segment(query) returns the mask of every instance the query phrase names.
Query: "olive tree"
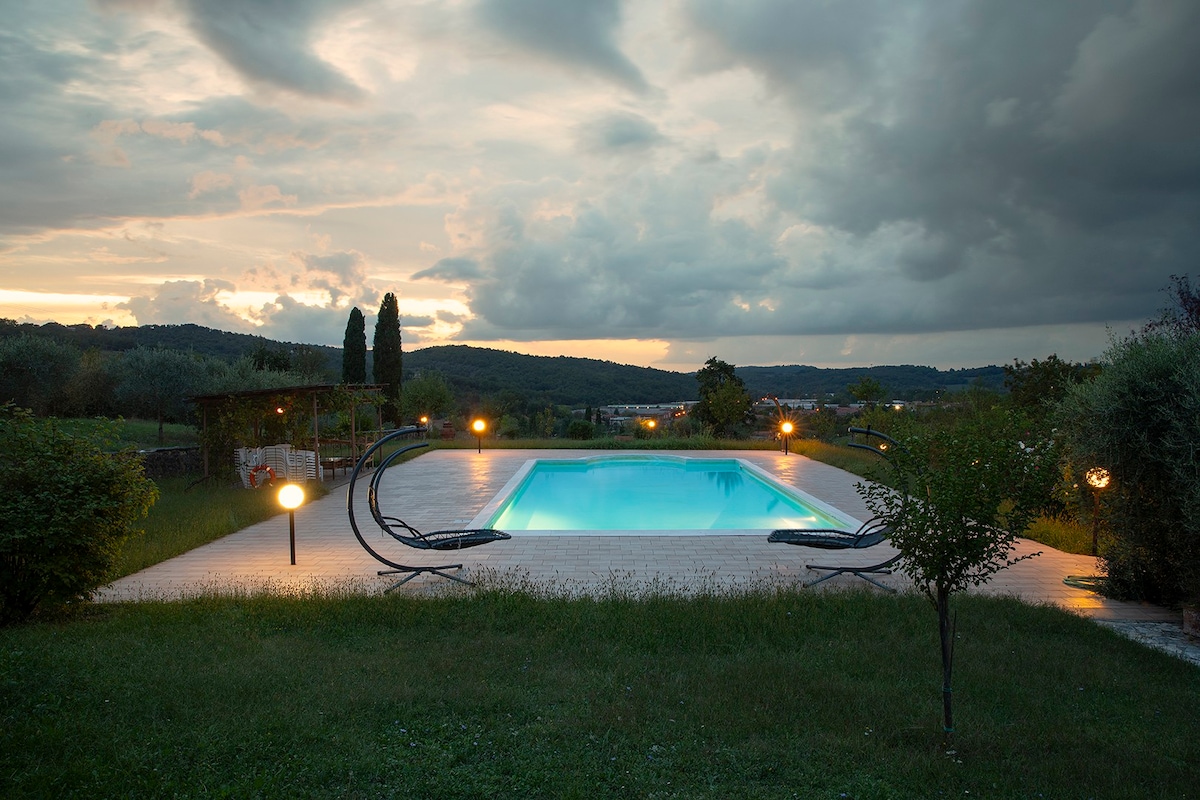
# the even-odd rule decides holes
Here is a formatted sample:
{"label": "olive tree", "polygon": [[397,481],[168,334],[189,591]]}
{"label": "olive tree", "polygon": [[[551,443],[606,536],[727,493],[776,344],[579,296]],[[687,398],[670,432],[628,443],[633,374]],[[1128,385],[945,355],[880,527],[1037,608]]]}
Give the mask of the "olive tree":
{"label": "olive tree", "polygon": [[27,619],[41,604],[82,599],[110,579],[121,543],[134,533],[134,523],[145,515],[158,494],[155,485],[145,477],[140,459],[133,453],[104,453],[96,440],[64,432],[54,420],[40,420],[10,404],[0,407],[0,508],[0,625]]}
{"label": "olive tree", "polygon": [[1167,604],[1200,598],[1200,452],[1200,330],[1156,326],[1136,336],[1112,343],[1104,356],[1104,369],[1094,380],[1071,386],[1058,408],[1057,423],[1077,473],[1096,467],[1108,470],[1112,480],[1104,495],[1111,533],[1101,553],[1106,579],[1106,591],[1114,596]]}
{"label": "olive tree", "polygon": [[22,333],[21,335],[0,338],[0,399],[9,400],[23,407],[30,407],[40,415],[64,413],[68,404],[68,387],[78,368],[80,353],[76,348],[58,342],[48,337]]}
{"label": "olive tree", "polygon": [[894,489],[880,482],[857,485],[871,511],[891,527],[890,541],[900,552],[900,566],[936,609],[941,649],[944,729],[953,732],[952,679],[954,633],[951,611],[951,596],[983,583],[994,573],[1035,554],[1012,558],[1015,541],[1035,518],[1047,486],[1057,480],[1055,447],[1052,442],[1023,440],[1027,430],[1019,418],[1009,413],[993,412],[940,428],[900,433],[887,455],[901,476],[900,486]]}
{"label": "olive tree", "polygon": [[700,422],[711,426],[718,436],[723,434],[728,427],[745,421],[751,411],[753,404],[742,379],[736,375],[734,366],[712,356],[707,360],[705,366],[698,371],[696,377],[699,384],[699,401],[692,409],[691,413]]}
{"label": "olive tree", "polygon": [[405,414],[409,419],[418,419],[423,416],[436,418],[449,414],[455,407],[455,396],[443,376],[436,372],[427,372],[415,378],[410,379],[405,383],[402,406]]}
{"label": "olive tree", "polygon": [[163,422],[170,420],[182,420],[188,412],[187,398],[192,395],[203,393],[209,384],[203,358],[190,353],[162,348],[138,347],[125,353],[121,365],[121,378],[116,389],[116,396],[121,407],[129,413],[158,421],[158,443],[164,442]]}

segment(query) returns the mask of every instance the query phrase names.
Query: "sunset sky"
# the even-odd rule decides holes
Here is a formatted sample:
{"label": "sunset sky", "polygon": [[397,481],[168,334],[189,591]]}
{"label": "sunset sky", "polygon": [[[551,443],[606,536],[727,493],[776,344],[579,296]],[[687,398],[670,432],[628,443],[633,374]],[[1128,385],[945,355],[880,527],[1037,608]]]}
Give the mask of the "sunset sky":
{"label": "sunset sky", "polygon": [[713,355],[738,365],[922,364],[963,367],[1058,355],[1084,361],[1164,307],[1170,275],[1200,272],[1200,3],[1190,0],[663,0],[361,0],[0,0],[0,316],[22,321],[129,325],[191,322],[290,342],[341,345],[348,311],[357,304],[372,325],[384,291],[399,296],[405,350],[450,342],[690,371]]}

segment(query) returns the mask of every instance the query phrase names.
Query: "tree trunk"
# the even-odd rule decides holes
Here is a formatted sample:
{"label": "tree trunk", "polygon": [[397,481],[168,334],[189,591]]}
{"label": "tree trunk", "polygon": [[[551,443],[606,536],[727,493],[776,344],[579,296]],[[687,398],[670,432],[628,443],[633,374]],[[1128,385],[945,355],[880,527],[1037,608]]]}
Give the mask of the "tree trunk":
{"label": "tree trunk", "polygon": [[954,652],[954,630],[950,618],[950,593],[947,589],[939,587],[937,593],[937,607],[942,660],[943,686],[944,731],[948,734],[953,733],[954,727],[953,723],[952,694],[951,684]]}

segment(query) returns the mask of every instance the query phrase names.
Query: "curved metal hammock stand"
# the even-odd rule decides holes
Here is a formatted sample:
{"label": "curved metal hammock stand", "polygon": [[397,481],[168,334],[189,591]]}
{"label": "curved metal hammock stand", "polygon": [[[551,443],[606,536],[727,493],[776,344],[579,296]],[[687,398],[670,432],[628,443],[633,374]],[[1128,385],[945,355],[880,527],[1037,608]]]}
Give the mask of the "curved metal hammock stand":
{"label": "curved metal hammock stand", "polygon": [[[512,538],[510,534],[492,529],[451,530],[422,533],[397,517],[386,515],[379,509],[378,490],[382,475],[400,456],[415,449],[429,446],[427,442],[416,442],[400,448],[383,459],[372,476],[367,491],[368,506],[372,517],[384,533],[407,546],[424,550],[457,550]],[[357,524],[354,507],[354,492],[357,480],[363,467],[382,446],[389,442],[425,429],[412,426],[399,429],[377,441],[360,458],[352,471],[347,489],[347,512],[351,527],[361,546],[373,557],[391,569],[378,571],[378,576],[408,574],[385,591],[390,592],[423,573],[435,574],[468,585],[472,582],[445,571],[462,569],[462,563],[431,566],[413,566],[401,564],[386,558],[371,547],[364,538]]]}
{"label": "curved metal hammock stand", "polygon": [[[769,542],[832,550],[861,549],[876,545],[887,539],[890,532],[890,526],[882,519],[874,518],[865,523],[854,533],[830,529],[781,529],[773,531],[768,537]],[[811,570],[829,572],[816,580],[805,584],[806,589],[841,574],[852,574],[888,592],[896,591],[869,576],[891,574],[893,565],[902,557],[898,554],[878,564],[863,566],[848,565],[844,566],[811,564],[806,567]],[[892,438],[876,430],[851,427],[849,433],[876,437],[887,443],[882,447],[897,448],[903,447]],[[887,449],[878,449],[869,445],[851,442],[849,446],[868,450],[882,456],[896,471],[903,478],[903,472]]]}

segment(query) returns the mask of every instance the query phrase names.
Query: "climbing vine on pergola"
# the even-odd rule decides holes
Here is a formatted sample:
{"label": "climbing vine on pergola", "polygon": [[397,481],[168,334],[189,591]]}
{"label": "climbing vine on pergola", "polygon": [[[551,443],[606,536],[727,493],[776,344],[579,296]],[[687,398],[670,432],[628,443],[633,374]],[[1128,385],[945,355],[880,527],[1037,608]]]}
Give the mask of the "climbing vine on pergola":
{"label": "climbing vine on pergola", "polygon": [[199,406],[201,419],[201,437],[205,476],[233,470],[232,454],[238,447],[258,447],[270,444],[287,443],[315,451],[318,462],[320,458],[322,415],[341,412],[349,414],[351,449],[357,451],[357,431],[361,428],[359,412],[365,406],[371,407],[369,427],[375,429],[382,427],[379,411],[383,401],[382,386],[374,384],[322,384],[224,393],[190,398]]}

